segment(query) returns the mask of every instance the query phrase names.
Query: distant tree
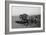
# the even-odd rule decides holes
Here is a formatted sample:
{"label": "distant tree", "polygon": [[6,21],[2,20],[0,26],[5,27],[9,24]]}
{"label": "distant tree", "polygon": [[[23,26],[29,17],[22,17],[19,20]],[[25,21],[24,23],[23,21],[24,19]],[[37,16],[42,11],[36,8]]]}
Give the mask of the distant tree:
{"label": "distant tree", "polygon": [[18,17],[21,17],[19,18],[23,20],[20,21],[22,21],[24,25],[26,25],[24,24],[28,25],[28,18],[27,20],[28,15],[26,14],[22,14]]}
{"label": "distant tree", "polygon": [[22,14],[18,17],[20,17],[20,19],[25,20],[23,21],[27,20],[28,15],[26,14]]}
{"label": "distant tree", "polygon": [[37,16],[31,16],[31,23],[36,23],[34,24],[39,23],[40,23],[40,15],[35,15]]}

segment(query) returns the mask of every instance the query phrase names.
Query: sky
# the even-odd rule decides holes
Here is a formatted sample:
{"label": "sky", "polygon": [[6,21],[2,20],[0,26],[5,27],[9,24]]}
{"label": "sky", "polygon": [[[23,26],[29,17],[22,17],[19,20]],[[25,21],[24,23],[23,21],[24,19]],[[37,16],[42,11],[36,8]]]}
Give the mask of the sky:
{"label": "sky", "polygon": [[34,15],[41,14],[41,8],[39,7],[35,7],[23,6],[12,6],[11,11],[11,15],[14,16],[20,16],[18,15],[23,14]]}

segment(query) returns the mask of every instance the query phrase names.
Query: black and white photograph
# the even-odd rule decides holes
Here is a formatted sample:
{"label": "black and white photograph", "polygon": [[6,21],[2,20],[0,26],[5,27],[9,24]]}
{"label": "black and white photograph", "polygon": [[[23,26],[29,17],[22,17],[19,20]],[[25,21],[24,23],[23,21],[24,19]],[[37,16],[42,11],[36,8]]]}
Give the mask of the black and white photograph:
{"label": "black and white photograph", "polygon": [[37,7],[25,6],[12,6],[11,11],[11,13],[12,17],[11,15],[12,21],[12,28],[36,28],[37,27],[38,28],[39,27],[40,29],[41,25],[41,7]]}
{"label": "black and white photograph", "polygon": [[6,33],[18,33],[16,32],[21,33],[22,33],[26,32],[24,33],[29,32],[43,32],[44,30],[43,31],[44,27],[44,3],[40,3],[30,2],[17,2],[11,1],[13,2],[9,1],[7,2],[6,3]]}

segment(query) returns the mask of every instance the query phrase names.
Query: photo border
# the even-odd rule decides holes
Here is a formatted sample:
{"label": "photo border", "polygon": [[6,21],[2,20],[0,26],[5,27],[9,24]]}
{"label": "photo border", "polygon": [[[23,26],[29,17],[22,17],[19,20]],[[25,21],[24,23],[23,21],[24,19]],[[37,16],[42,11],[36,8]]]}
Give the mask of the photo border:
{"label": "photo border", "polygon": [[[30,5],[32,4],[28,5],[18,4],[9,4],[9,19],[10,17],[9,21],[10,19],[9,26],[9,32],[13,32],[16,31],[14,32],[21,31],[31,31],[38,30],[42,30],[43,28],[43,6],[41,5]],[[12,5],[13,6],[23,6],[27,7],[25,6],[32,7],[40,7],[41,9],[41,25],[40,26],[42,27],[36,28],[21,28],[15,29],[17,28],[12,29],[12,21],[11,10]]]}
{"label": "photo border", "polygon": [[[42,3],[38,2],[40,3],[36,2],[26,2],[14,1],[5,1],[5,33],[8,34],[13,34],[24,33],[28,33],[39,32],[45,32],[45,3]],[[33,31],[23,31],[13,32],[9,32],[9,4],[28,4],[39,5],[43,5],[43,24],[44,22],[43,26],[43,30],[39,30],[35,31],[37,30]]]}

